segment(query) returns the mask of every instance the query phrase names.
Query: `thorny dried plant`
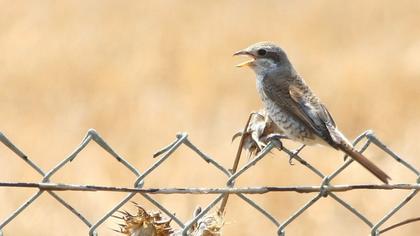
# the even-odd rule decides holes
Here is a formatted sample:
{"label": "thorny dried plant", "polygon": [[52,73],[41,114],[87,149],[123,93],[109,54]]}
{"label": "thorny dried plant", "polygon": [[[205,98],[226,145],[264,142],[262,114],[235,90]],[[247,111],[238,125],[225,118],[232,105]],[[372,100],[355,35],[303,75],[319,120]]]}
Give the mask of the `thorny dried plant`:
{"label": "thorny dried plant", "polygon": [[137,209],[137,214],[133,215],[126,211],[118,211],[123,216],[112,216],[115,218],[121,219],[125,223],[119,224],[120,228],[119,230],[113,230],[126,235],[133,236],[167,236],[171,235],[174,231],[170,225],[171,219],[166,218],[162,216],[161,212],[148,212],[143,208],[136,203],[133,203]]}
{"label": "thorny dried plant", "polygon": [[[124,223],[119,224],[120,228],[119,230],[113,230],[119,233],[130,236],[178,236],[182,235],[181,230],[174,230],[170,224],[172,220],[164,216],[163,216],[161,212],[155,212],[147,211],[136,203],[134,201],[133,203],[137,209],[137,213],[133,215],[126,211],[118,211],[122,216],[112,216],[115,218],[122,220]],[[221,214],[215,213],[210,213],[201,218],[193,225],[191,227],[188,233],[189,236],[221,236],[221,230],[224,224],[223,217]],[[195,211],[193,215],[195,218],[201,212],[201,208],[198,207]]]}

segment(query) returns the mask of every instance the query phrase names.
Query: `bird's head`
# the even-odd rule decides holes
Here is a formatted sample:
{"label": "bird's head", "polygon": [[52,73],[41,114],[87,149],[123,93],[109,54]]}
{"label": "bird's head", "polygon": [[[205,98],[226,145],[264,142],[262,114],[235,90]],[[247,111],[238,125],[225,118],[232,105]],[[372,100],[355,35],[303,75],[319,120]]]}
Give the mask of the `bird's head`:
{"label": "bird's head", "polygon": [[245,55],[250,57],[251,59],[235,66],[239,67],[248,66],[254,70],[258,74],[264,74],[269,72],[273,70],[280,69],[283,67],[289,67],[291,66],[286,54],[281,48],[272,43],[268,42],[259,42],[248,47],[233,54],[234,56],[241,55]]}

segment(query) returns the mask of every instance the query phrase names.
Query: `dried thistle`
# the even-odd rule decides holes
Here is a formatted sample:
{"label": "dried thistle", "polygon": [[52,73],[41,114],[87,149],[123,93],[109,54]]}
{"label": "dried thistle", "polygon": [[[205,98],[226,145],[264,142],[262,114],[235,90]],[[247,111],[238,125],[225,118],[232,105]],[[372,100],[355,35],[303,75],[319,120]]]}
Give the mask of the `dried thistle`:
{"label": "dried thistle", "polygon": [[161,212],[148,212],[143,208],[137,204],[133,202],[137,209],[137,214],[133,215],[126,211],[119,211],[123,217],[115,216],[114,217],[122,220],[125,222],[123,224],[119,224],[120,228],[120,231],[115,230],[115,231],[126,235],[133,236],[170,236],[174,232],[170,226],[171,219],[163,217]]}

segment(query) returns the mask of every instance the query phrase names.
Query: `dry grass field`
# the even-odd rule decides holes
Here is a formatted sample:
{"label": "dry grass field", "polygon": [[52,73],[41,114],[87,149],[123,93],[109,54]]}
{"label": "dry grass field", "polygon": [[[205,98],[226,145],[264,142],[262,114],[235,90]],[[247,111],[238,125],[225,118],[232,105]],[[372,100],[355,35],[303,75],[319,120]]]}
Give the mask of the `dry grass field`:
{"label": "dry grass field", "polygon": [[[258,41],[274,41],[284,48],[300,73],[328,107],[342,131],[351,139],[370,128],[391,148],[419,168],[420,107],[420,1],[361,1],[149,1],[65,0],[61,1],[0,1],[0,129],[33,160],[45,170],[52,168],[78,145],[89,128],[94,128],[125,158],[142,171],[153,163],[152,153],[172,141],[178,131],[187,131],[192,142],[227,167],[232,165],[238,142],[230,143],[231,136],[243,126],[249,113],[260,108],[253,72],[248,69],[238,69],[233,66],[244,59],[232,57],[232,53]],[[4,235],[86,235],[88,231],[84,224],[50,196],[45,194],[3,229]],[[131,186],[135,178],[94,143],[76,159],[53,177],[52,181],[65,183]],[[330,198],[325,198],[312,207],[287,228],[288,235],[369,235],[368,227]],[[224,186],[224,177],[184,147],[146,180],[146,187]],[[238,186],[316,185],[321,181],[300,165],[290,166],[285,155],[275,151],[237,181]],[[228,203],[224,235],[275,235],[276,229],[271,223],[237,197],[232,197]],[[402,191],[354,191],[338,194],[376,222],[408,192]],[[127,194],[65,192],[60,194],[94,223]],[[273,193],[252,197],[282,221],[315,194]],[[39,175],[0,144],[0,181],[40,181]],[[215,196],[156,195],[157,199],[184,220],[189,219],[196,205],[207,205]],[[311,147],[304,150],[302,156],[326,173],[333,171],[342,161],[342,154],[325,147]],[[0,188],[0,221],[5,218],[32,194],[34,190]],[[393,177],[393,183],[413,182],[413,175],[382,153],[372,148],[367,154]],[[354,164],[332,182],[337,184],[354,183],[380,183],[360,166]],[[386,224],[392,224],[407,218],[420,216],[420,200],[418,196]],[[419,235],[420,222],[392,231],[384,235]],[[116,228],[115,220],[108,220],[99,230],[100,235],[115,235],[109,228]],[[149,209],[156,209],[139,196],[135,201]],[[134,209],[128,203],[123,209]]]}

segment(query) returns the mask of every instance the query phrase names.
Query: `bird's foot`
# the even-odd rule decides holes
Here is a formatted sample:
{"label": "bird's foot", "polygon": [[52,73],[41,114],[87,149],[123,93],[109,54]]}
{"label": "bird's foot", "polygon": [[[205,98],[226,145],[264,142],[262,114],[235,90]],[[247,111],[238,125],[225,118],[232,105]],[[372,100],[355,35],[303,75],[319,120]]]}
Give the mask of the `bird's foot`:
{"label": "bird's foot", "polygon": [[283,148],[283,145],[281,141],[281,139],[287,139],[287,136],[280,134],[276,133],[272,133],[274,134],[271,134],[266,137],[267,143],[272,142],[273,142],[274,145],[280,150],[284,149]]}
{"label": "bird's foot", "polygon": [[300,152],[306,145],[304,144],[302,145],[298,148],[296,149],[291,151],[291,155],[289,155],[289,163],[290,165],[294,165],[293,160]]}

